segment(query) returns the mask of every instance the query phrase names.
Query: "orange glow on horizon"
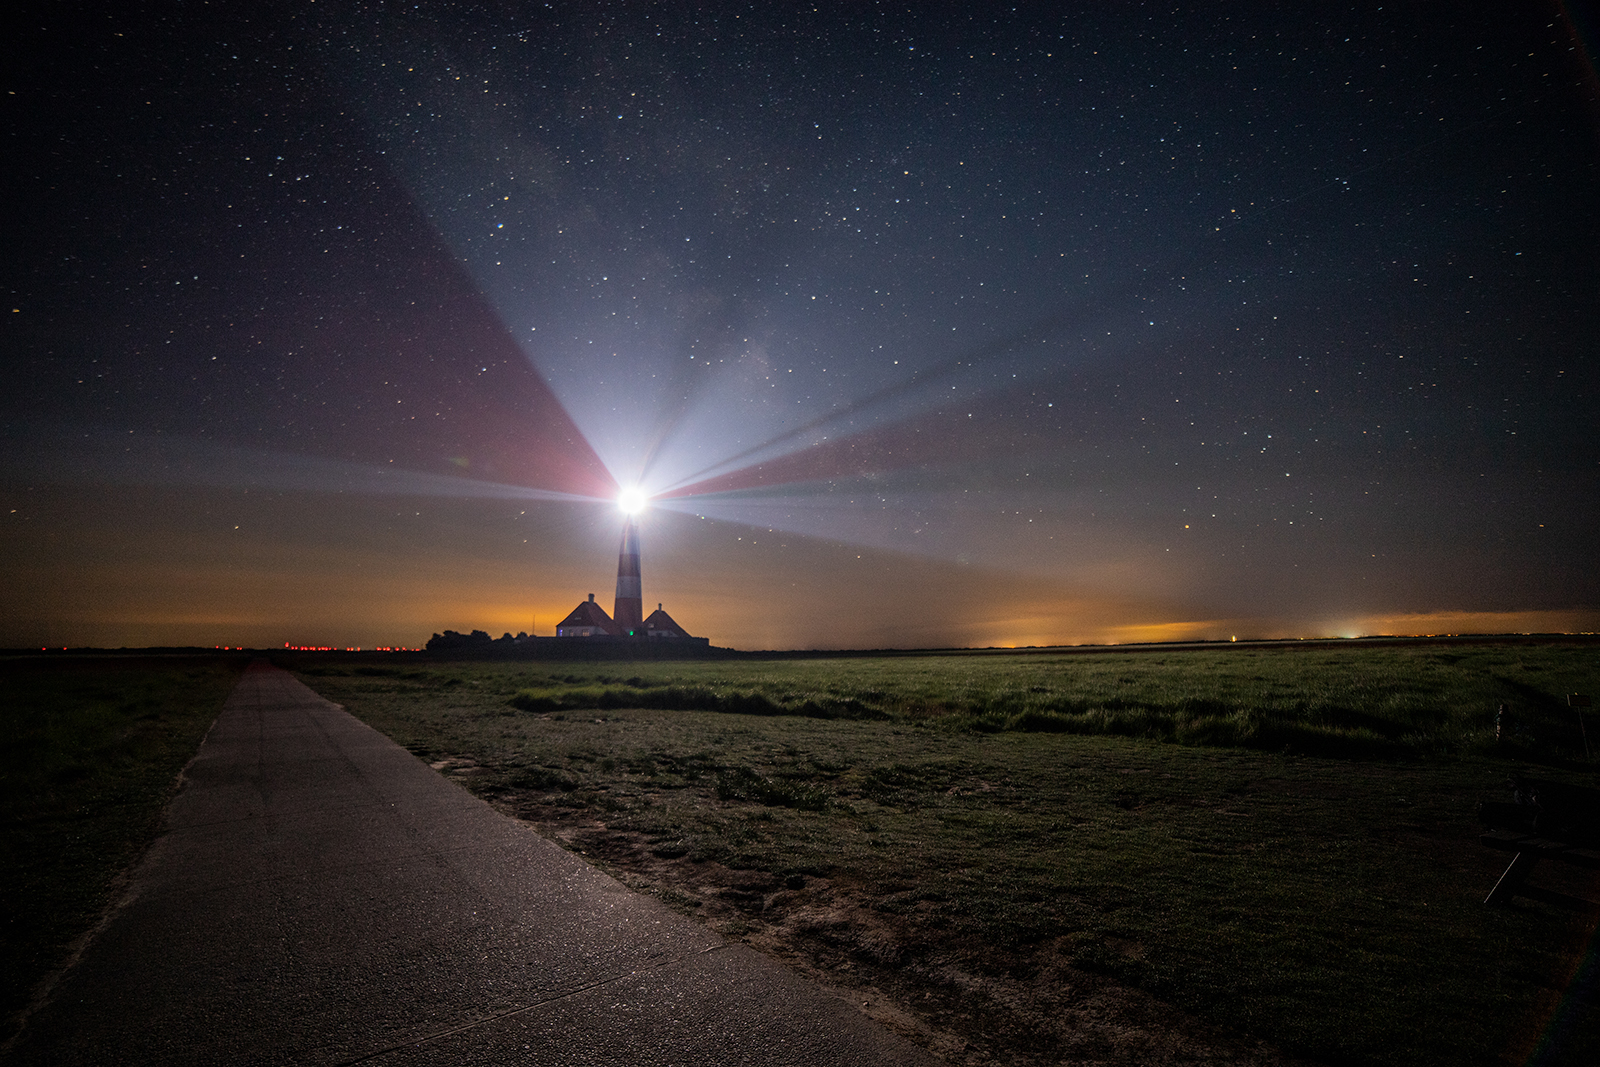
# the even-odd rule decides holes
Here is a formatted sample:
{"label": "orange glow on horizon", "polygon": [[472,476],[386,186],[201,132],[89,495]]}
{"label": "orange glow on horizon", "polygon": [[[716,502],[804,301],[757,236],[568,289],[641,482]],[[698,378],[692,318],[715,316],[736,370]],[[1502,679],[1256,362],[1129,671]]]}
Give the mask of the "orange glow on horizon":
{"label": "orange glow on horizon", "polygon": [[1111,643],[1155,643],[1218,640],[1225,640],[1235,632],[1237,627],[1230,629],[1229,622],[1214,620],[1187,620],[1159,623],[1140,623],[1113,627],[1111,632],[1115,635]]}
{"label": "orange glow on horizon", "polygon": [[1365,616],[1353,624],[1357,632],[1351,636],[1380,635],[1415,636],[1457,634],[1588,633],[1600,632],[1600,612],[1591,608],[1496,612],[1448,611],[1421,613],[1401,613]]}

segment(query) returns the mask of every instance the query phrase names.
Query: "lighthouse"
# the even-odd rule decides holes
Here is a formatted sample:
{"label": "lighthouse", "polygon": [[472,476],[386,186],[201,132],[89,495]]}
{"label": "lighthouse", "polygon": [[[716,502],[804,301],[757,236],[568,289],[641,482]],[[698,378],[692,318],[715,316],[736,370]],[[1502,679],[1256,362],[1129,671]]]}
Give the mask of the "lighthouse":
{"label": "lighthouse", "polygon": [[[710,647],[709,638],[691,636],[666,613],[661,603],[648,619],[643,616],[639,538],[637,516],[645,508],[646,498],[636,488],[619,494],[619,505],[625,516],[618,561],[614,615],[608,618],[592,594],[557,625],[557,638],[591,637],[631,642],[623,657],[643,656],[659,658],[663,650],[672,655]],[[597,648],[603,650],[603,641]]]}
{"label": "lighthouse", "polygon": [[629,515],[624,526],[619,554],[613,619],[618,637],[644,636],[638,534],[633,516]]}

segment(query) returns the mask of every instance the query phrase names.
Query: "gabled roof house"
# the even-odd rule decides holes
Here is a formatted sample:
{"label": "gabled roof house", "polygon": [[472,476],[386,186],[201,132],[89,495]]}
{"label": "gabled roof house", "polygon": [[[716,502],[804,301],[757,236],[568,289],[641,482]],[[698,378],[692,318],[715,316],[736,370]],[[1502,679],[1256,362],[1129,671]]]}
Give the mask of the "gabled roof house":
{"label": "gabled roof house", "polygon": [[646,636],[653,638],[687,638],[691,636],[680,626],[664,610],[659,602],[658,607],[644,622],[643,626]]}
{"label": "gabled roof house", "polygon": [[618,631],[612,619],[595,601],[595,595],[590,593],[587,601],[581,603],[564,619],[557,625],[556,636],[564,637],[617,636]]}

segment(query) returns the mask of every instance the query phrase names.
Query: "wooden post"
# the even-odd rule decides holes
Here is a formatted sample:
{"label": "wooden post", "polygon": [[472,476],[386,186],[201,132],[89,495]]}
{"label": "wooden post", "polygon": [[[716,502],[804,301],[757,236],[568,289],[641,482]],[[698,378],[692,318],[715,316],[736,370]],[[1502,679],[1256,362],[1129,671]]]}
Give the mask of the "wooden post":
{"label": "wooden post", "polygon": [[1591,696],[1583,694],[1569,694],[1568,699],[1569,706],[1575,709],[1577,715],[1584,744],[1586,759],[1591,757],[1584,718],[1584,709],[1592,706]]}
{"label": "wooden post", "polygon": [[1512,861],[1483,903],[1491,905],[1504,903],[1519,892],[1529,872],[1538,862],[1541,857],[1538,852],[1531,850],[1516,852]]}

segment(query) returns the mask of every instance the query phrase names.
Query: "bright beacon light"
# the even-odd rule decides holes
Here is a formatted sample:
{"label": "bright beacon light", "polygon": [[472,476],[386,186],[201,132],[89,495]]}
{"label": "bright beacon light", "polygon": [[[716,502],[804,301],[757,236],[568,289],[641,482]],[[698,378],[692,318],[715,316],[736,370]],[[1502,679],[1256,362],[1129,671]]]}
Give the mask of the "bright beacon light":
{"label": "bright beacon light", "polygon": [[617,502],[620,509],[627,515],[635,515],[644,510],[648,499],[643,492],[637,488],[629,488],[624,490],[619,494]]}

